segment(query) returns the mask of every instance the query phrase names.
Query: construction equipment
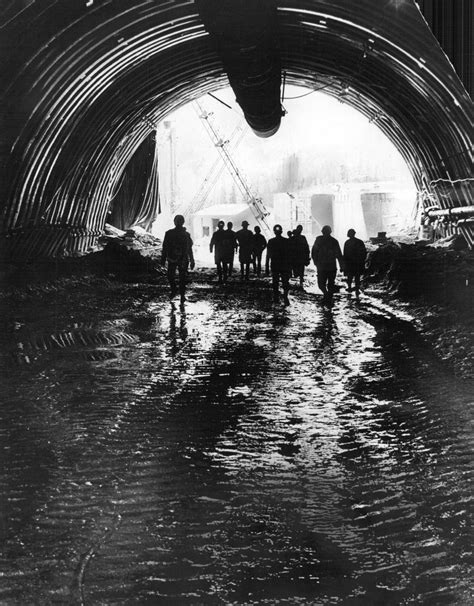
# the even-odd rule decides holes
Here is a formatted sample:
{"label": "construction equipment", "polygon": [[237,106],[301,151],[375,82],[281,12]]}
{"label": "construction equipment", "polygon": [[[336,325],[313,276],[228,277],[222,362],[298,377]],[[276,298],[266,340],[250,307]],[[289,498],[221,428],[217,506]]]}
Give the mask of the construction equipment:
{"label": "construction equipment", "polygon": [[[205,129],[218,151],[224,167],[229,171],[239,191],[251,210],[256,220],[265,231],[270,232],[270,227],[266,218],[270,214],[260,198],[253,194],[243,174],[239,169],[231,154],[229,149],[231,141],[223,139],[214,123],[212,119],[212,112],[207,112],[203,106],[202,102],[194,101],[193,107],[197,115],[201,119]],[[191,205],[188,214],[199,210],[198,206],[203,206],[206,198],[217,180],[218,176],[210,182],[201,187],[200,192]],[[243,135],[243,130],[239,134],[240,140]]]}
{"label": "construction equipment", "polygon": [[[202,209],[205,205],[210,193],[217,183],[222,173],[226,167],[219,155],[215,160],[213,164],[210,168],[192,202],[183,209],[181,214],[187,219],[192,215]],[[232,149],[236,149],[242,140],[245,133],[245,122],[242,118],[230,136],[228,144]]]}

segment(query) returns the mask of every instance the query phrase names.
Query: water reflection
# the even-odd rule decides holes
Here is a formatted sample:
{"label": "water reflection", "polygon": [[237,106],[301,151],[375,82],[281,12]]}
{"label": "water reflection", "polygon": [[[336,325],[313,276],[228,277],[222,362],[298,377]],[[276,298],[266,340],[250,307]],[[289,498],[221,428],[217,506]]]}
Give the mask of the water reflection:
{"label": "water reflection", "polygon": [[188,335],[188,331],[186,323],[186,313],[184,307],[180,305],[179,318],[179,325],[177,321],[177,311],[175,303],[171,302],[170,308],[169,329],[168,335],[171,348],[171,354],[175,356],[179,350],[184,347]]}
{"label": "water reflection", "polygon": [[22,341],[33,363],[18,367],[8,355],[1,358],[5,403],[0,409],[0,436],[3,455],[2,548],[2,603],[67,603],[78,598],[79,584],[90,603],[191,604],[337,604],[462,603],[468,589],[470,537],[468,524],[470,435],[468,431],[469,388],[456,383],[428,357],[410,327],[365,305],[355,306],[341,297],[330,311],[319,307],[309,295],[293,296],[291,307],[284,311],[273,308],[266,291],[230,289],[226,294],[192,293],[183,310],[154,291],[131,287],[116,298],[109,292],[77,291],[56,303],[53,317],[50,302],[27,301],[13,312],[19,328],[1,337],[9,353]]}

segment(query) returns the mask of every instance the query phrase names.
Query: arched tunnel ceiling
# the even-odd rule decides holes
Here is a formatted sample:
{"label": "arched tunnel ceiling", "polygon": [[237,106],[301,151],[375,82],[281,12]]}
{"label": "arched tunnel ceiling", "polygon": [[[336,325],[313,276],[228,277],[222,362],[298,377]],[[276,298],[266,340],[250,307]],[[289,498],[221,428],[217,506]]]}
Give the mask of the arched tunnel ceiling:
{"label": "arched tunnel ceiling", "polygon": [[[1,236],[6,248],[25,255],[50,254],[91,244],[103,228],[115,185],[136,149],[158,122],[172,110],[204,94],[227,85],[227,76],[193,0],[64,0],[10,1],[1,15],[2,47],[0,70],[3,84],[1,154],[4,171]],[[290,0],[276,3],[281,64],[287,83],[319,88],[354,107],[376,123],[405,157],[419,189],[441,195],[447,205],[466,205],[472,169],[472,101],[425,22],[414,0]],[[55,244],[45,248],[44,241]]]}

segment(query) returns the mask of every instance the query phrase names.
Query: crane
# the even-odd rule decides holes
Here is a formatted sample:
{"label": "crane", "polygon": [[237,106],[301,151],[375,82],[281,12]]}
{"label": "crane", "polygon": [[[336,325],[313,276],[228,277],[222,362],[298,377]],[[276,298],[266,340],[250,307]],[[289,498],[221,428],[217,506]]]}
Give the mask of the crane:
{"label": "crane", "polygon": [[[188,205],[183,209],[181,214],[186,218],[197,212],[203,208],[210,193],[226,167],[219,155],[215,160],[202,182],[200,187],[193,199],[190,205]],[[245,133],[244,125],[245,123],[243,117],[240,122],[233,131],[229,139],[229,145],[235,150],[242,140]]]}
{"label": "crane", "polygon": [[[212,119],[212,112],[207,112],[200,101],[194,101],[193,107],[197,115],[201,119],[205,129],[218,151],[223,164],[217,176],[212,182],[204,182],[202,186],[190,207],[188,214],[195,212],[205,204],[205,200],[223,169],[227,168],[243,198],[244,198],[256,220],[264,230],[270,231],[270,227],[267,220],[269,213],[262,201],[262,199],[253,194],[243,174],[239,169],[229,150],[231,139],[224,140],[220,134]],[[237,140],[240,142],[244,132],[240,125],[234,130],[233,137],[237,133]]]}

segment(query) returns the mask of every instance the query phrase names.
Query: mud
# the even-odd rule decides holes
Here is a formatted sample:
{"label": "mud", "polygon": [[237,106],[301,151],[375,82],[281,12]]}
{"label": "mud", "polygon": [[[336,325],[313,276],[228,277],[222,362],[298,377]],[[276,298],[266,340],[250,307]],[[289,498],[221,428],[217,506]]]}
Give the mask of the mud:
{"label": "mud", "polygon": [[469,516],[472,437],[469,427],[472,382],[456,378],[430,347],[405,307],[386,303],[367,292],[358,304],[341,290],[332,309],[321,307],[313,276],[306,292],[292,291],[290,308],[272,305],[269,282],[232,283],[218,290],[209,271],[196,272],[184,306],[169,301],[165,284],[123,283],[97,278],[5,297],[2,301],[1,354],[2,400],[0,419],[2,466],[0,603],[7,605],[45,604],[227,604],[467,604],[472,567]]}

